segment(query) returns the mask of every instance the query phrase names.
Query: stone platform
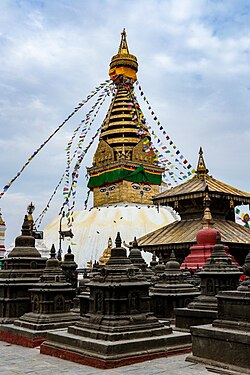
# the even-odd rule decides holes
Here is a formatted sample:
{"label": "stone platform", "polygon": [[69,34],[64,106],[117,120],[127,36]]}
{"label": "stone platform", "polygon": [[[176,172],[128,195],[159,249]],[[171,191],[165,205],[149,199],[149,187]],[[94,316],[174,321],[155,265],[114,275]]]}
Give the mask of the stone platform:
{"label": "stone platform", "polygon": [[[201,362],[207,365],[214,366],[236,372],[240,374],[250,374],[250,355],[249,351],[250,345],[250,332],[244,330],[240,331],[235,329],[223,328],[216,327],[216,330],[211,324],[206,325],[191,327],[193,350],[195,355],[190,356],[186,359],[193,362]],[[205,346],[209,350],[204,350]],[[241,367],[243,363],[245,367]],[[223,370],[220,373],[224,374]]]}
{"label": "stone platform", "polygon": [[72,375],[130,375],[162,375],[166,374],[177,375],[212,375],[211,368],[209,372],[203,364],[196,364],[185,361],[186,354],[179,355],[162,358],[122,367],[108,370],[95,369],[91,367],[49,356],[39,354],[39,348],[30,349],[0,341],[0,350],[1,354],[0,371],[1,375]]}
{"label": "stone platform", "polygon": [[[131,340],[131,338],[117,341],[109,341],[101,339],[97,340],[90,337],[83,337],[70,333],[71,328],[74,329],[74,327],[70,327],[60,331],[48,332],[48,338],[41,346],[39,351],[43,354],[47,354],[74,362],[103,369],[115,368],[117,367],[168,356],[172,354],[189,353],[191,350],[190,334],[175,332],[169,335],[162,335],[160,339],[157,335],[153,338],[153,332],[151,337],[147,337]],[[159,341],[161,341],[161,349],[159,346]],[[95,350],[91,350],[94,346]],[[96,349],[98,346],[98,354]],[[155,346],[153,343],[155,340]],[[140,353],[139,355],[134,353]]]}

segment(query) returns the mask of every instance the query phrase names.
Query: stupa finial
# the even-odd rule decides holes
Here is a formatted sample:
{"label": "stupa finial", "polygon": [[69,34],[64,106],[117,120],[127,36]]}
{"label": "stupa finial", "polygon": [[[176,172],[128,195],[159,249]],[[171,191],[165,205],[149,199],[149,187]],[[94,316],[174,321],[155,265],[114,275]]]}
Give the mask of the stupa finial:
{"label": "stupa finial", "polygon": [[125,77],[133,80],[134,82],[137,79],[136,74],[138,70],[138,66],[137,59],[134,55],[130,54],[129,51],[126,36],[126,32],[124,28],[121,34],[121,40],[117,54],[113,56],[111,60],[109,74],[111,79],[118,83],[120,82],[120,78],[119,80],[118,77]]}
{"label": "stupa finial", "polygon": [[56,255],[56,252],[54,244],[53,243],[51,249],[50,253],[50,257],[51,259],[55,259]]}
{"label": "stupa finial", "polygon": [[24,236],[31,236],[30,223],[29,225],[28,217],[29,216],[25,215],[21,231],[23,237]]}
{"label": "stupa finial", "polygon": [[197,167],[196,173],[198,177],[202,177],[208,173],[208,169],[206,167],[203,155],[203,151],[201,146],[199,150],[199,155]]}
{"label": "stupa finial", "polygon": [[129,51],[127,42],[126,37],[126,33],[125,28],[124,28],[121,34],[121,40],[120,45],[118,50],[118,54],[129,54]]}
{"label": "stupa finial", "polygon": [[209,191],[208,186],[206,186],[205,191],[205,196],[203,200],[204,211],[203,220],[202,218],[203,229],[208,228],[212,228],[214,224],[214,221],[210,210],[211,200],[209,196]]}
{"label": "stupa finial", "polygon": [[119,233],[118,231],[117,236],[115,241],[116,247],[117,248],[121,247],[122,241],[120,235],[120,231]]}

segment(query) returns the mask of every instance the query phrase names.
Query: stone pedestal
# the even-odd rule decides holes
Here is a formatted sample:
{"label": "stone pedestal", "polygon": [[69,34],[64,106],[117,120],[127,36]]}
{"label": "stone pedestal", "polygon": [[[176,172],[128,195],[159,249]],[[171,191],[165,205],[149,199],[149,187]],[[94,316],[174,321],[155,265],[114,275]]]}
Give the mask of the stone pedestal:
{"label": "stone pedestal", "polygon": [[172,252],[170,259],[166,264],[165,271],[156,284],[150,288],[151,305],[151,309],[157,318],[164,319],[169,319],[172,323],[175,319],[174,308],[182,308],[187,306],[194,298],[200,294],[199,290],[191,284],[184,281],[184,277],[180,270],[180,264],[176,260],[174,253]]}
{"label": "stone pedestal", "polygon": [[212,324],[194,327],[191,327],[193,346],[193,355],[187,359],[195,362],[199,362],[236,371],[242,374],[246,373],[250,374],[250,285],[250,281],[245,289],[241,285],[237,291],[220,292],[217,296],[218,300],[218,318]]}
{"label": "stone pedestal", "polygon": [[217,318],[217,302],[216,295],[220,291],[232,290],[236,289],[239,283],[239,278],[241,274],[237,266],[233,263],[231,258],[226,254],[227,246],[220,244],[220,235],[218,231],[217,239],[217,243],[213,248],[211,257],[207,261],[203,269],[199,274],[201,281],[201,294],[197,297],[184,309],[176,309],[174,310],[176,317],[176,328],[182,330],[189,330],[189,327],[194,325],[209,324],[215,319]]}
{"label": "stone pedestal", "polygon": [[95,275],[88,285],[90,292],[90,301],[89,312],[81,316],[80,321],[66,330],[56,333],[49,332],[48,339],[41,346],[41,353],[55,356],[99,368],[111,368],[165,356],[171,353],[177,353],[189,351],[191,346],[189,334],[172,333],[170,326],[159,322],[150,311],[149,296],[148,292],[149,284],[138,269],[133,266],[131,262],[126,256],[126,249],[121,247],[121,241],[119,233],[116,240],[116,247],[112,249],[111,256],[105,267],[101,270],[99,275]]}
{"label": "stone pedestal", "polygon": [[22,228],[22,234],[15,239],[15,246],[8,256],[9,257],[3,259],[2,269],[0,272],[0,323],[11,323],[25,313],[31,311],[31,304],[29,290],[32,287],[37,283],[45,267],[46,258],[42,258],[35,246],[35,240],[30,231],[28,220],[26,214]]}
{"label": "stone pedestal", "polygon": [[45,339],[49,330],[54,330],[64,328],[72,324],[80,318],[80,316],[69,311],[70,310],[75,291],[71,286],[71,284],[66,282],[65,276],[60,266],[60,262],[55,257],[55,249],[53,245],[51,252],[51,258],[47,260],[46,267],[38,283],[30,290],[32,307],[32,312],[28,312],[15,321],[13,325],[4,325],[0,326],[0,338],[5,341],[23,346],[34,347],[41,344]]}

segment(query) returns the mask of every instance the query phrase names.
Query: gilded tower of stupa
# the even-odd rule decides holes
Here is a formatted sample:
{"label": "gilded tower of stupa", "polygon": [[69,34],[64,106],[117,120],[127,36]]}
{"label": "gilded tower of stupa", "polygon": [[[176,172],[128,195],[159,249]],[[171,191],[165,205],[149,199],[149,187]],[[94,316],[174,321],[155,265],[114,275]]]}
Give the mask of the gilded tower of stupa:
{"label": "gilded tower of stupa", "polygon": [[[153,204],[152,197],[159,193],[163,170],[158,166],[156,155],[148,146],[151,138],[146,126],[144,117],[134,94],[133,88],[137,78],[138,63],[136,57],[129,52],[125,30],[121,33],[121,41],[117,54],[112,57],[110,65],[109,75],[114,84],[113,97],[106,116],[103,122],[98,145],[93,158],[92,166],[87,169],[89,177],[88,188],[93,192],[93,208],[74,212],[72,231],[74,235],[73,240],[75,244],[72,248],[76,262],[80,267],[85,266],[90,261],[99,261],[104,265],[109,256],[108,252],[103,252],[107,247],[107,242],[110,237],[114,240],[116,233],[120,232],[125,242],[129,243],[135,237],[141,236],[149,231],[153,231],[173,221],[174,211],[170,208],[166,207],[159,209]],[[58,244],[58,232],[61,220],[57,218],[44,229],[45,243],[49,249],[53,243]],[[67,229],[65,220],[61,219],[62,230]],[[67,243],[63,243],[65,247],[62,252],[65,252]],[[148,260],[152,259],[150,253]]]}
{"label": "gilded tower of stupa", "polygon": [[[122,202],[152,204],[152,196],[159,194],[159,186],[161,182],[162,169],[157,164],[157,159],[153,152],[145,152],[144,138],[150,139],[150,135],[145,127],[141,111],[134,102],[133,85],[137,78],[136,74],[138,69],[137,57],[129,53],[125,29],[121,35],[121,42],[117,54],[113,56],[110,65],[109,75],[114,82],[117,89],[108,111],[107,115],[104,121],[98,146],[93,159],[93,166],[88,171],[90,178],[88,186],[94,193],[94,206],[101,206],[107,204],[112,204]],[[133,107],[133,117],[131,114],[131,107]]]}

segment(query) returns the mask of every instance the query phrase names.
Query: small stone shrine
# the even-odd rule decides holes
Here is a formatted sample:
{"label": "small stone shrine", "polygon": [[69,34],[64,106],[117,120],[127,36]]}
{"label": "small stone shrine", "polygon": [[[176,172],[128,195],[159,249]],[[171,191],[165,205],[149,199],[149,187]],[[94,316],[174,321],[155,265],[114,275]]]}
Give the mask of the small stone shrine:
{"label": "small stone shrine", "polygon": [[186,359],[195,362],[201,362],[213,366],[225,368],[228,370],[236,371],[241,374],[250,374],[250,251],[244,266],[244,271],[248,278],[242,282],[236,291],[227,291],[219,292],[217,296],[218,302],[218,317],[212,324],[200,326],[191,327],[193,346],[193,355]]}
{"label": "small stone shrine", "polygon": [[130,251],[128,257],[134,265],[140,269],[144,277],[149,281],[151,281],[151,279],[154,274],[154,273],[148,266],[146,262],[143,258],[137,242],[136,237],[134,237],[134,241],[132,242],[132,246],[130,247]]}
{"label": "small stone shrine", "polygon": [[54,244],[51,250],[51,258],[47,260],[45,268],[39,282],[30,290],[32,306],[32,311],[25,314],[15,321],[10,325],[6,324],[1,326],[0,336],[2,340],[19,345],[33,347],[40,345],[45,339],[49,330],[54,330],[66,327],[79,320],[80,316],[69,311],[70,310],[75,292],[70,283],[66,282],[65,276],[60,266],[60,262],[55,258],[56,254]]}
{"label": "small stone shrine", "polygon": [[220,243],[221,239],[219,231],[217,234],[217,244],[215,244],[212,250],[212,254],[205,264],[202,271],[199,272],[199,276],[201,280],[201,294],[197,297],[187,307],[182,309],[176,308],[174,312],[176,316],[176,329],[189,330],[190,326],[205,324],[210,324],[213,320],[217,318],[217,301],[216,296],[219,291],[234,290],[236,289],[239,283],[239,278],[241,273],[236,264],[232,262],[232,258],[227,255],[228,247]]}
{"label": "small stone shrine", "polygon": [[25,216],[22,228],[22,234],[15,239],[15,246],[9,254],[8,257],[3,259],[2,269],[0,272],[0,323],[11,323],[25,313],[31,311],[31,304],[29,290],[32,287],[37,283],[45,267],[47,258],[42,258],[39,252],[35,247],[35,239],[31,234],[27,216],[26,214]]}
{"label": "small stone shrine", "polygon": [[165,267],[165,272],[161,275],[159,280],[150,288],[151,304],[151,309],[157,318],[166,319],[166,318],[172,321],[175,319],[174,312],[174,308],[182,308],[187,306],[194,298],[200,294],[199,290],[191,284],[185,281],[182,273],[180,269],[180,264],[176,260],[174,252],[172,251],[170,258]]}
{"label": "small stone shrine", "polygon": [[90,303],[89,312],[81,316],[80,321],[66,330],[59,332],[49,332],[47,341],[43,342],[41,346],[41,353],[50,355],[99,368],[112,368],[166,356],[170,353],[179,353],[189,351],[191,347],[190,339],[192,335],[184,333],[172,333],[171,327],[159,322],[150,311],[149,296],[148,292],[149,284],[138,269],[134,267],[126,255],[126,249],[121,246],[121,240],[119,232],[116,239],[116,247],[112,249],[110,259],[100,273],[94,276],[88,285],[90,292]]}
{"label": "small stone shrine", "polygon": [[71,251],[71,247],[69,245],[67,252],[64,256],[64,260],[61,264],[62,272],[63,270],[66,280],[66,282],[70,283],[75,290],[76,290],[77,286],[77,267],[78,267],[75,261],[74,260],[74,255]]}

